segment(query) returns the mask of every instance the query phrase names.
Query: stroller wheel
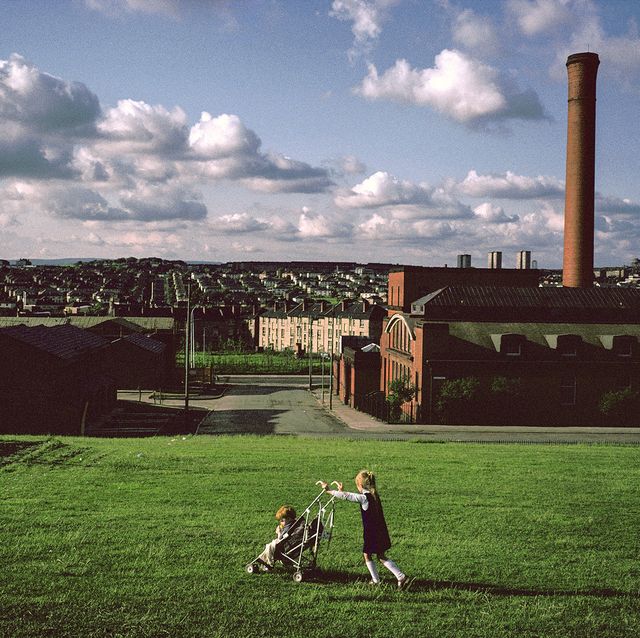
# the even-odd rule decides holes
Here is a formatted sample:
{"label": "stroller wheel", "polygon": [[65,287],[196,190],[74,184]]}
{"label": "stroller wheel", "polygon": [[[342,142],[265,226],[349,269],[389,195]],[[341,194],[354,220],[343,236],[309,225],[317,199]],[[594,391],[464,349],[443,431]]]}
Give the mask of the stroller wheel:
{"label": "stroller wheel", "polygon": [[303,573],[300,571],[296,571],[293,576],[293,580],[298,583],[302,582],[303,580]]}
{"label": "stroller wheel", "polygon": [[245,566],[245,570],[248,574],[252,574],[256,572],[257,571],[257,567],[255,564],[251,563],[250,563]]}

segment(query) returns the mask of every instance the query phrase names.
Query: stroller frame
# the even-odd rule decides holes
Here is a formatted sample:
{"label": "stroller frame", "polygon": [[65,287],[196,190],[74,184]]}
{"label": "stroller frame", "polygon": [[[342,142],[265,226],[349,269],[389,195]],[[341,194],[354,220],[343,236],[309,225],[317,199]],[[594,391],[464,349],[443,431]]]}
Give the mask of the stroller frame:
{"label": "stroller frame", "polygon": [[[331,539],[334,522],[334,514],[336,498],[323,490],[308,506],[304,511],[292,524],[288,531],[276,544],[275,559],[281,561],[285,567],[290,567],[294,568],[293,580],[299,583],[304,580],[304,572],[316,569],[318,551],[321,543],[325,542],[328,548]],[[257,557],[245,566],[245,571],[250,574],[257,573],[265,568],[265,564]]]}

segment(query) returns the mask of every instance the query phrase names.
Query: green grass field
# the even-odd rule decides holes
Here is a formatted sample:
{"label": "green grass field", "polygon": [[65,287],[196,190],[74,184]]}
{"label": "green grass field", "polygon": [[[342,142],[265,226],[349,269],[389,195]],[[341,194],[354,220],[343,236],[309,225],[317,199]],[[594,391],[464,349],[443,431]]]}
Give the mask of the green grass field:
{"label": "green grass field", "polygon": [[[271,437],[188,437],[117,440],[66,438],[49,440],[0,436],[0,565],[0,637],[48,636],[251,637],[255,636],[354,637],[620,637],[640,635],[640,447],[440,444]],[[355,472],[365,466],[375,470],[394,546],[389,553],[413,579],[408,591],[397,592],[389,572],[383,574],[388,585],[370,588],[361,556],[361,525],[357,505],[339,502],[332,545],[319,559],[323,570],[316,578],[297,585],[286,572],[248,576],[242,566],[257,555],[275,528],[274,511],[285,501],[302,510],[317,493],[314,481],[340,479],[350,486]],[[34,445],[19,449],[9,441]]]}
{"label": "green grass field", "polygon": [[[234,374],[309,374],[309,358],[296,358],[292,352],[235,353],[207,353],[203,354],[196,352],[194,363],[195,367],[213,367],[215,374],[223,375]],[[314,355],[312,359],[312,374],[321,374],[322,364],[319,355]],[[184,353],[178,352],[176,356],[176,362],[179,367],[184,365]],[[329,374],[329,364],[325,362],[324,368],[327,375]]]}

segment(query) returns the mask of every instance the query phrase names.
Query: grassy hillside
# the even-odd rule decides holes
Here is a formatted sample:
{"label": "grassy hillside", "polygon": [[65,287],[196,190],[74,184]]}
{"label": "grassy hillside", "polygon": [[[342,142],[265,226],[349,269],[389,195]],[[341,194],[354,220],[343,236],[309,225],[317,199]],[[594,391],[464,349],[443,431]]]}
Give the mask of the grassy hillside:
{"label": "grassy hillside", "polygon": [[[282,437],[184,437],[135,440],[59,439],[44,441],[34,438],[0,437],[0,565],[0,636],[108,636],[237,637],[259,636],[352,637],[481,636],[634,637],[640,634],[640,571],[638,560],[640,517],[640,451],[639,447],[478,445],[322,440]],[[316,495],[315,480],[341,479],[349,486],[356,471],[368,465],[376,472],[394,545],[390,554],[413,579],[408,591],[396,592],[389,572],[384,573],[388,586],[369,588],[361,555],[361,530],[357,506],[339,502],[333,541],[320,561],[324,571],[314,580],[297,584],[284,572],[250,576],[242,570],[270,538],[275,524],[273,512],[285,501],[301,509]]]}

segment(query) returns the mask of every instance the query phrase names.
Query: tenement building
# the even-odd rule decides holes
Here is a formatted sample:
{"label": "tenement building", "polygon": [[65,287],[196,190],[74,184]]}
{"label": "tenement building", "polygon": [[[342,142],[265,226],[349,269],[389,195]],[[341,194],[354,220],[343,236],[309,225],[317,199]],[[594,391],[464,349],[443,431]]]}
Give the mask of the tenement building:
{"label": "tenement building", "polygon": [[340,352],[341,336],[359,336],[366,337],[377,343],[381,335],[383,320],[387,312],[383,307],[364,300],[346,300],[333,306],[326,301],[314,302],[304,302],[288,308],[281,304],[260,314],[257,329],[257,344],[260,348],[280,351],[287,350],[334,353]]}

